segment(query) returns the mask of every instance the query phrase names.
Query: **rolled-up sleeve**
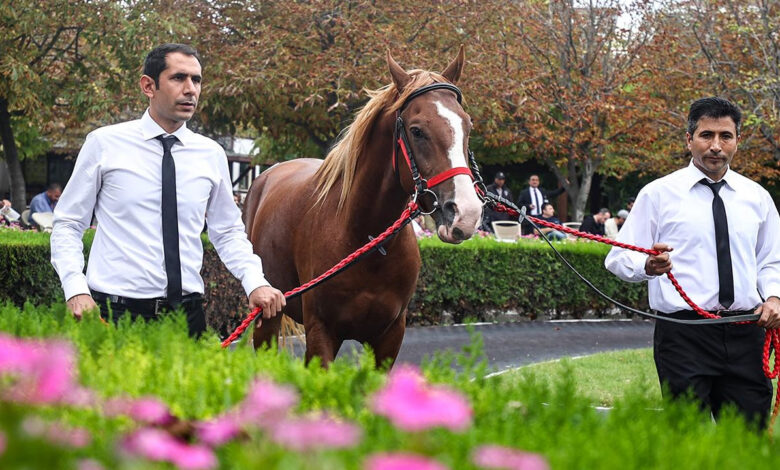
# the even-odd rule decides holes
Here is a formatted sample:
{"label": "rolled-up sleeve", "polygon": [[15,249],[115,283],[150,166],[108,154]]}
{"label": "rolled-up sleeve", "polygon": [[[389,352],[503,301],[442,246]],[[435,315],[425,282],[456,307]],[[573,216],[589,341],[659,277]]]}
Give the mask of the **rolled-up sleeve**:
{"label": "rolled-up sleeve", "polygon": [[[639,194],[629,215],[618,234],[617,241],[624,243],[642,247],[651,247],[655,242],[657,227],[656,212],[651,196],[647,191],[643,190]],[[621,279],[630,282],[639,282],[651,279],[655,277],[647,274],[645,270],[645,264],[648,255],[641,253],[616,247],[612,247],[605,260],[605,267]]]}
{"label": "rolled-up sleeve", "polygon": [[232,274],[240,280],[247,295],[258,287],[270,285],[263,273],[262,263],[260,257],[254,254],[252,246],[246,235],[240,212],[234,201],[226,157],[223,152],[219,169],[220,176],[219,183],[213,190],[208,203],[207,212],[208,234],[221,260]]}
{"label": "rolled-up sleeve", "polygon": [[780,298],[780,219],[777,209],[768,193],[763,192],[764,206],[766,208],[763,220],[759,228],[756,247],[757,281],[759,292],[764,299],[773,296]]}
{"label": "rolled-up sleeve", "polygon": [[58,202],[54,212],[53,226],[50,240],[51,248],[51,262],[60,279],[66,300],[78,294],[89,294],[89,289],[84,271],[85,262],[83,252],[83,234],[91,221],[101,183],[99,162],[101,151],[99,141],[91,133],[87,138],[79,154],[71,177]]}

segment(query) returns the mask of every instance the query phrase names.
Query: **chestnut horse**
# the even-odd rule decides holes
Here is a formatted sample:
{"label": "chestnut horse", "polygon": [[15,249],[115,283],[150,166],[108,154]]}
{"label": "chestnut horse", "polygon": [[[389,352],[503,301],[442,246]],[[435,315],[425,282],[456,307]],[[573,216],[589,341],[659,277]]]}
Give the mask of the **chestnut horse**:
{"label": "chestnut horse", "polygon": [[[253,183],[247,196],[244,216],[248,234],[256,253],[262,255],[266,277],[272,285],[285,292],[319,275],[390,226],[407,206],[415,187],[409,163],[394,152],[394,132],[398,111],[403,121],[409,148],[422,178],[430,178],[454,167],[467,167],[468,138],[472,123],[460,104],[454,87],[432,89],[404,103],[416,89],[435,83],[456,83],[463,69],[464,55],[462,46],[458,56],[441,74],[421,70],[405,71],[387,54],[392,84],[370,93],[371,98],[324,160],[298,159],[275,165],[260,175]],[[374,252],[344,272],[288,303],[284,313],[304,326],[306,337],[306,363],[318,355],[325,366],[333,360],[344,340],[353,339],[371,346],[378,366],[395,360],[404,337],[407,306],[415,290],[421,262],[416,239],[411,227],[407,226],[384,244],[387,256]],[[444,242],[457,243],[471,237],[481,220],[482,204],[468,175],[457,174],[431,189],[440,203],[434,204],[431,198],[421,198],[420,207],[427,212],[431,211],[438,228],[438,235]],[[282,316],[278,315],[255,327],[253,345],[267,344],[279,334]]]}

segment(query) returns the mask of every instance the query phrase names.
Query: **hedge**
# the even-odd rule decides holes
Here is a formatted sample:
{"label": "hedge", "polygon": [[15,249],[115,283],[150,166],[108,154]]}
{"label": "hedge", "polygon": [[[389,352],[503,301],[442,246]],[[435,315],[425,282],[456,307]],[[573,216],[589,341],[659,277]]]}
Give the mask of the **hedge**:
{"label": "hedge", "polygon": [[[457,323],[465,320],[498,321],[543,318],[564,318],[613,315],[614,311],[609,304],[596,296],[563,265],[557,260],[549,247],[537,240],[521,240],[516,243],[500,243],[490,238],[477,238],[458,245],[447,245],[435,239],[421,239],[420,244],[422,265],[416,293],[410,305],[408,323],[413,324],[428,324]],[[62,294],[56,274],[50,264],[49,235],[44,233],[24,232],[2,229],[0,236],[0,298],[21,306],[27,299],[36,305],[62,301]],[[205,295],[208,324],[220,331],[232,326],[247,310],[246,301],[241,285],[220,262],[212,246],[204,239],[204,263],[202,273],[206,289]],[[608,246],[587,242],[565,242],[557,245],[567,258],[588,278],[608,294],[627,304],[646,307],[646,284],[630,284],[621,281],[604,269],[603,260],[608,250]],[[87,255],[93,234],[89,232],[85,235],[85,251]]]}

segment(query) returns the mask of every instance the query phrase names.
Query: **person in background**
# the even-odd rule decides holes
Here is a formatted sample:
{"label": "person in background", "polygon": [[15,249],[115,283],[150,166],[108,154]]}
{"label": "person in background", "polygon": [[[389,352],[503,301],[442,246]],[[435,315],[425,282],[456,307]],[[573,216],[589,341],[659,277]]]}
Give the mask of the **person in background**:
{"label": "person in background", "polygon": [[761,315],[757,323],[695,325],[655,321],[654,356],[658,376],[664,392],[673,398],[692,397],[716,419],[727,406],[732,406],[750,423],[762,428],[767,427],[773,392],[772,384],[762,370],[765,329],[780,328],[780,217],[770,194],[757,183],[733,171],[730,164],[738,149],[742,116],[738,107],[726,99],[711,97],[697,100],[689,107],[686,143],[692,157],[688,166],[647,184],[638,194],[634,208],[618,236],[618,241],[642,247],[650,247],[660,254],[650,255],[613,247],[605,259],[606,268],[621,279],[631,282],[648,281],[649,306],[667,317],[683,320],[701,319],[678,293],[665,274],[672,271],[693,302],[705,310],[724,317],[747,313]]}
{"label": "person in background", "polygon": [[602,236],[605,235],[604,228],[604,224],[611,216],[610,211],[606,208],[601,208],[597,214],[585,216],[579,229],[579,230],[583,232]]}
{"label": "person in background", "polygon": [[[540,187],[540,179],[538,175],[534,174],[529,177],[529,186],[519,193],[517,204],[520,207],[526,207],[526,214],[539,218],[542,216],[542,205],[547,202],[565,192],[565,187],[561,187],[554,190],[547,190]],[[533,232],[533,228],[528,222],[524,221],[522,228],[523,234],[529,234]]]}
{"label": "person in background", "polygon": [[631,197],[627,200],[626,205],[626,209],[629,213],[631,211],[635,202],[635,197]]}
{"label": "person in background", "polygon": [[[542,208],[542,220],[560,225],[561,223],[559,219],[555,215],[555,210],[551,203],[543,203]],[[563,240],[567,238],[566,234],[553,228],[547,227],[540,227],[541,232],[545,234],[549,238],[553,240]]]}
{"label": "person in background", "polygon": [[613,240],[617,238],[619,230],[622,226],[630,213],[624,209],[617,212],[617,217],[609,218],[604,224],[605,236]]}
{"label": "person in background", "polygon": [[[505,187],[506,175],[500,171],[495,174],[494,182],[486,187],[487,191],[510,201],[512,200],[512,195],[510,190]],[[493,232],[492,223],[494,221],[500,221],[511,220],[511,216],[507,213],[495,211],[486,206],[483,214],[483,229],[490,232]]]}
{"label": "person in background", "polygon": [[30,211],[29,215],[31,218],[33,214],[38,213],[53,212],[57,204],[62,193],[62,186],[56,183],[53,183],[48,186],[47,190],[38,194],[32,198],[29,209]]}

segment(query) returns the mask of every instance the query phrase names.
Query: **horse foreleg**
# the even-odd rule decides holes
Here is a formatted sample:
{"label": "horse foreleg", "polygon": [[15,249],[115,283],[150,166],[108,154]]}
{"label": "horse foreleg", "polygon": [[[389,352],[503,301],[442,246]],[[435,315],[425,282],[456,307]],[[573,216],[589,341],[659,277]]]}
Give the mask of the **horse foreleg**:
{"label": "horse foreleg", "polygon": [[402,312],[398,315],[390,326],[379,336],[368,342],[369,346],[373,349],[375,355],[376,367],[379,368],[386,366],[391,369],[397,357],[401,347],[405,331],[406,315],[407,311],[405,307]]}
{"label": "horse foreleg", "polygon": [[280,313],[270,319],[262,319],[260,326],[255,327],[253,335],[253,345],[255,350],[262,346],[263,347],[267,347],[271,345],[274,339],[278,337],[283,315]]}
{"label": "horse foreleg", "polygon": [[343,341],[335,337],[325,326],[320,320],[312,316],[305,320],[304,324],[306,333],[306,346],[305,363],[308,365],[311,360],[316,356],[320,358],[322,366],[327,368],[329,364],[333,361],[340,348]]}

